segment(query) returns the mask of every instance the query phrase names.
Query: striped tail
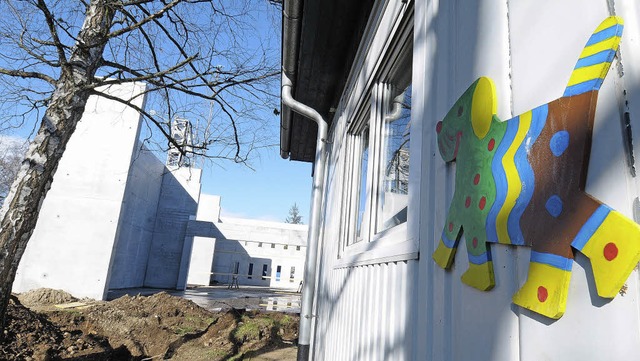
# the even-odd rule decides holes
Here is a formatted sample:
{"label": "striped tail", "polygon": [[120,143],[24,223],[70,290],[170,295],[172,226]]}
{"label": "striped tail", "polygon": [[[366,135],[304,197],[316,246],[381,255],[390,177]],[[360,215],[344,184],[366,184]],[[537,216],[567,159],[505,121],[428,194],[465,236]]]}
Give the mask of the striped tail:
{"label": "striped tail", "polygon": [[594,90],[599,90],[607,74],[613,59],[618,48],[623,30],[623,19],[614,15],[605,19],[596,29],[586,44],[572,73],[568,84],[563,96],[571,96],[580,94]]}

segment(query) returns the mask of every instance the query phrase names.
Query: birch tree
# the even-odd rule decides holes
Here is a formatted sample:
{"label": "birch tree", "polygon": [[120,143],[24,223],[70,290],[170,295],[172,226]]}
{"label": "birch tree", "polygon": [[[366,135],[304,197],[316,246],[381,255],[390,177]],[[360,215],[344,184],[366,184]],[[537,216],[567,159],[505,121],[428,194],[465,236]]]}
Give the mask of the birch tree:
{"label": "birch tree", "polygon": [[[13,117],[2,119],[4,127],[21,125],[36,114],[40,119],[38,128],[0,212],[0,323],[4,325],[5,313],[17,267],[37,221],[40,206],[46,195],[66,146],[82,115],[89,95],[97,94],[132,106],[144,116],[156,134],[163,135],[167,145],[171,144],[185,152],[170,136],[170,126],[167,121],[179,111],[180,106],[196,100],[210,104],[222,116],[213,122],[211,116],[206,123],[208,133],[188,150],[206,157],[229,159],[236,162],[245,162],[256,141],[256,131],[244,138],[242,123],[247,121],[249,110],[268,105],[264,99],[272,99],[269,84],[277,73],[276,63],[270,59],[268,50],[246,33],[252,29],[251,0],[1,0],[0,8],[0,111]],[[163,108],[158,112],[149,112],[130,103],[131,99],[120,99],[99,92],[102,88],[126,82],[145,82],[147,86],[144,96]],[[223,147],[211,154],[212,149],[222,143]]]}

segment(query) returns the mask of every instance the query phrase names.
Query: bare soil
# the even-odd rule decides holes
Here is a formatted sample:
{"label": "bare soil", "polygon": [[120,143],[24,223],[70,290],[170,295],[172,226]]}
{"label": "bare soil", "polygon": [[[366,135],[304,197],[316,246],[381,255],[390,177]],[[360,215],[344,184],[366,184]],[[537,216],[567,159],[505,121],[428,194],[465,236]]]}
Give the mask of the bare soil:
{"label": "bare soil", "polygon": [[18,360],[36,361],[53,360],[167,360],[258,360],[263,354],[280,349],[287,352],[298,340],[298,315],[275,312],[246,311],[239,309],[211,313],[190,301],[163,292],[150,296],[126,296],[107,302],[91,300],[78,300],[63,291],[40,289],[12,297],[8,309],[8,320],[0,346],[0,360]]}

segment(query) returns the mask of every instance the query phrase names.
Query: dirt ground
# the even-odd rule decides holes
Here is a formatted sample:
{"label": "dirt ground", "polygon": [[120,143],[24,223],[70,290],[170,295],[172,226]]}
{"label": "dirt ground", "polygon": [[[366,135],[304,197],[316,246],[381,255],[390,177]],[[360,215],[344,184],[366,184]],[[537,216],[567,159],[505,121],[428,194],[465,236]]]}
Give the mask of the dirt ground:
{"label": "dirt ground", "polygon": [[0,360],[72,360],[76,361],[103,360],[226,360],[295,360],[295,344],[297,340],[299,319],[297,315],[275,312],[246,311],[238,309],[212,313],[187,300],[163,292],[150,296],[124,296],[109,302],[90,300],[78,300],[63,291],[40,289],[12,296],[8,311],[8,320],[0,347]]}

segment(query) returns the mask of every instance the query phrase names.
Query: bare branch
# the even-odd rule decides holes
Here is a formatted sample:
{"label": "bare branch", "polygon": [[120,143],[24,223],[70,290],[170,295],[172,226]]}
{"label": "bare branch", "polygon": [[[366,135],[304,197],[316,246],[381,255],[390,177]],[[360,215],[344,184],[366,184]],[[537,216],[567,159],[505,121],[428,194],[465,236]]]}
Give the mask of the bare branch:
{"label": "bare branch", "polygon": [[8,75],[10,76],[24,78],[31,78],[43,80],[53,85],[56,85],[56,80],[45,74],[40,73],[36,72],[29,72],[18,70],[14,70],[10,69],[0,68],[0,74]]}
{"label": "bare branch", "polygon": [[37,6],[43,13],[49,29],[49,31],[53,40],[53,44],[56,48],[58,55],[59,62],[63,65],[67,63],[65,52],[65,48],[62,44],[59,38],[54,21],[54,17],[49,10],[44,0],[38,0]]}

